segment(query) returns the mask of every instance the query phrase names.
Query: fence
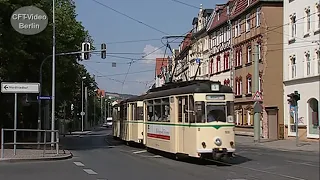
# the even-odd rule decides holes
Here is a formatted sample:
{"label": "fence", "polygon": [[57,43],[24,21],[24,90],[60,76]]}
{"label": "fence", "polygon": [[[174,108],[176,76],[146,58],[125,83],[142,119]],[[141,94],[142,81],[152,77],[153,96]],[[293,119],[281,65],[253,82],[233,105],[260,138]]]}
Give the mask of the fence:
{"label": "fence", "polygon": [[[14,147],[13,152],[14,150],[14,155],[16,155],[16,145],[44,145],[43,150],[43,155],[44,155],[46,150],[46,146],[49,144],[51,145],[55,144],[56,148],[56,153],[59,154],[59,131],[57,130],[47,130],[29,129],[3,129],[5,128],[1,129],[1,159],[5,158],[4,157],[4,145],[13,145]],[[16,138],[14,138],[14,142],[6,142],[5,144],[4,139],[5,131],[10,131],[15,133],[18,132],[35,132],[39,133],[43,132],[44,134],[43,138],[43,142],[16,142]],[[56,134],[56,141],[54,142],[47,142],[47,138],[46,134],[53,132]]]}

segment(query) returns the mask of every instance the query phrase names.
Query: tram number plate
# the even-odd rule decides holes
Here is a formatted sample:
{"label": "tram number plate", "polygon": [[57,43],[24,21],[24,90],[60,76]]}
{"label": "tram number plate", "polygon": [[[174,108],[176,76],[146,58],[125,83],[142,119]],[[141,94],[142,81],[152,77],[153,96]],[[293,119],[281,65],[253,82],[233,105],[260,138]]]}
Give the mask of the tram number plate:
{"label": "tram number plate", "polygon": [[226,134],[230,134],[230,131],[225,131]]}

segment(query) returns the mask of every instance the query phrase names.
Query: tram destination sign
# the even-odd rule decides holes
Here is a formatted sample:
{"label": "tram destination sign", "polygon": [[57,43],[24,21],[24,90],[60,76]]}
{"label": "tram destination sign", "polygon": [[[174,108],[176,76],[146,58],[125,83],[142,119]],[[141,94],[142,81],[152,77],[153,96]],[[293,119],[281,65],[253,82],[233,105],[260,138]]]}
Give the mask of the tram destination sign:
{"label": "tram destination sign", "polygon": [[40,85],[39,83],[33,83],[15,82],[2,82],[1,85],[1,92],[4,93],[39,93],[39,89]]}

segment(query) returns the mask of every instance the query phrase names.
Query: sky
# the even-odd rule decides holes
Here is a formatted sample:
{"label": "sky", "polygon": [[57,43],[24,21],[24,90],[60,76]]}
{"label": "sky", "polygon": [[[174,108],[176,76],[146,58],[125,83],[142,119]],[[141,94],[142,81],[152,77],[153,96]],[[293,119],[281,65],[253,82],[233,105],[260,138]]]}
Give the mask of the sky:
{"label": "sky", "polygon": [[[100,53],[92,54],[91,59],[82,62],[90,73],[95,75],[99,88],[109,92],[113,92],[139,95],[147,91],[154,82],[155,59],[166,57],[171,54],[169,50],[164,47],[160,49],[163,45],[161,41],[162,36],[183,35],[192,29],[192,18],[197,16],[201,4],[203,4],[203,8],[214,8],[216,3],[224,3],[224,0],[180,0],[177,2],[174,0],[75,0],[77,16],[77,20],[82,22],[83,26],[88,30],[94,41],[93,45],[99,50],[102,42],[107,44],[107,59],[101,59]],[[182,39],[168,39],[168,41],[176,40],[169,45],[173,48],[177,48]],[[112,67],[112,63],[116,63],[116,67]],[[162,41],[166,43],[166,38]],[[149,56],[143,57],[145,55]]]}

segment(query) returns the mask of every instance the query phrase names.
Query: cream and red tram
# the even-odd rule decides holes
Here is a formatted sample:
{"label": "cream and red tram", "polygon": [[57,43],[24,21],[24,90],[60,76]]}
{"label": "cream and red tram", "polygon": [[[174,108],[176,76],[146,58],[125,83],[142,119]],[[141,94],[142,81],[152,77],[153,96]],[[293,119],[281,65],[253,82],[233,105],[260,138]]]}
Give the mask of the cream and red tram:
{"label": "cream and red tram", "polygon": [[145,134],[144,132],[145,145],[149,148],[171,153],[175,154],[177,158],[185,156],[201,158],[218,158],[224,156],[231,156],[235,150],[234,117],[234,106],[233,93],[231,88],[223,85],[219,82],[204,80],[193,81],[167,84],[162,87],[151,89],[144,97],[144,108]]}
{"label": "cream and red tram", "polygon": [[143,125],[144,121],[143,116],[143,95],[140,96],[136,96],[125,100],[120,103],[120,139],[127,142],[128,143],[132,142],[135,143],[143,143],[143,131],[144,127]]}

